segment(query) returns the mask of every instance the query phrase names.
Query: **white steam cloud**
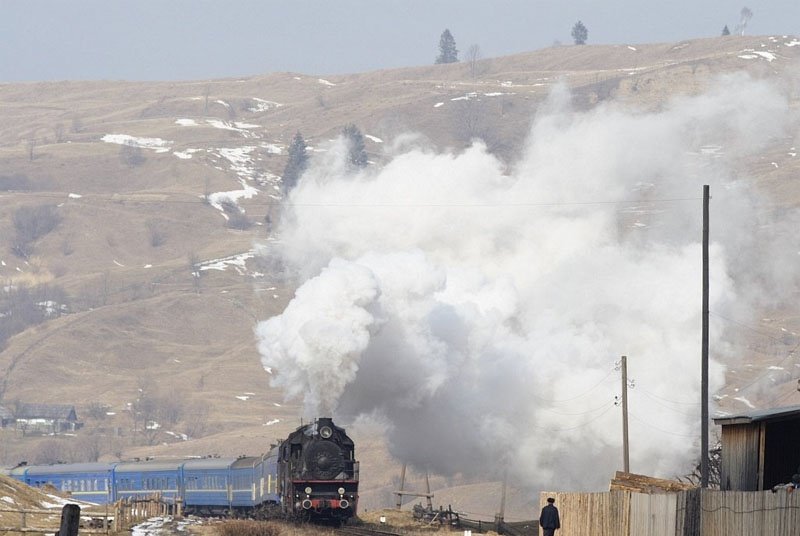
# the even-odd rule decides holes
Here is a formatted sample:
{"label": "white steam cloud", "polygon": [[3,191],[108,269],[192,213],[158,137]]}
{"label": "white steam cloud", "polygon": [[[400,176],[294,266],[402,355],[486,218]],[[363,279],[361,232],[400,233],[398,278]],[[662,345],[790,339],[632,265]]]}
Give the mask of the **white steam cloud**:
{"label": "white steam cloud", "polygon": [[[608,105],[584,113],[571,110],[568,90],[559,87],[538,114],[520,161],[510,170],[478,143],[458,154],[408,147],[382,168],[348,176],[341,150],[334,150],[315,163],[292,193],[281,228],[283,258],[305,281],[284,313],[259,324],[257,331],[263,364],[275,370],[274,384],[285,388],[288,397],[303,397],[308,415],[333,414],[346,421],[367,415],[385,422],[392,451],[401,460],[441,474],[484,475],[507,463],[519,479],[540,488],[601,489],[621,463],[620,411],[613,403],[621,382],[614,366],[622,353],[629,356],[629,375],[637,384],[630,392],[632,470],[671,478],[688,470],[699,448],[699,396],[702,184],[712,184],[711,310],[725,312],[749,309],[779,293],[768,286],[777,279],[796,285],[779,252],[768,251],[756,230],[767,228],[755,193],[732,172],[741,159],[782,134],[788,120],[788,102],[772,85],[742,75],[725,79],[706,95],[677,99],[658,112],[634,112]],[[712,392],[723,385],[725,359],[721,326],[712,325]],[[765,268],[759,257],[777,254]]]}

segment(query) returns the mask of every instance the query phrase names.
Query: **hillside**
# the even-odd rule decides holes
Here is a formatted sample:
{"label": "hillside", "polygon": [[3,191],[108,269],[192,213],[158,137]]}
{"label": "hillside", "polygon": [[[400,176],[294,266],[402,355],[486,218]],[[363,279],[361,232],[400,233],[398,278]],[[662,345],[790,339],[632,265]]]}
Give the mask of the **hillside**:
{"label": "hillside", "polygon": [[[718,76],[742,71],[785,87],[795,114],[799,107],[800,40],[791,36],[716,38],[664,44],[559,47],[477,62],[391,70],[330,77],[279,72],[252,78],[181,82],[68,82],[0,85],[0,271],[9,310],[22,298],[13,293],[24,286],[48,286],[38,303],[53,301],[60,312],[11,336],[0,347],[0,405],[13,406],[14,401],[74,404],[86,425],[75,438],[22,437],[17,431],[0,431],[0,462],[7,465],[46,452],[54,440],[62,454],[72,449],[76,458],[89,449],[104,458],[193,454],[235,455],[260,452],[298,425],[303,405],[270,385],[270,375],[261,365],[254,334],[255,323],[283,312],[301,281],[270,256],[271,247],[282,238],[272,231],[281,214],[281,175],[291,137],[300,130],[315,155],[323,153],[345,124],[355,123],[366,136],[366,149],[374,168],[391,160],[393,143],[406,132],[418,133],[434,147],[458,152],[478,137],[507,165],[513,164],[524,146],[533,116],[559,82],[570,87],[573,107],[586,111],[612,102],[640,110],[662,110],[671,97],[701,94]],[[777,307],[757,313],[764,321],[743,331],[752,355],[746,367],[729,370],[721,397],[735,398],[739,388],[763,378],[764,371],[799,342],[800,316],[795,309]],[[788,213],[800,207],[798,133],[780,140],[741,161],[742,173],[764,193],[774,214]],[[381,437],[369,437],[370,427],[352,428],[360,453],[365,505],[371,509],[392,504],[391,490],[400,468]],[[21,243],[19,215],[49,205],[54,228]],[[143,399],[175,406],[178,417],[149,430]],[[763,403],[778,399],[793,404],[795,371],[784,363],[789,372],[773,380],[777,385]],[[244,224],[234,226],[219,201],[227,197],[244,210]],[[437,488],[471,483],[440,479]],[[732,411],[748,406],[731,402]],[[759,404],[761,393],[746,403]]]}

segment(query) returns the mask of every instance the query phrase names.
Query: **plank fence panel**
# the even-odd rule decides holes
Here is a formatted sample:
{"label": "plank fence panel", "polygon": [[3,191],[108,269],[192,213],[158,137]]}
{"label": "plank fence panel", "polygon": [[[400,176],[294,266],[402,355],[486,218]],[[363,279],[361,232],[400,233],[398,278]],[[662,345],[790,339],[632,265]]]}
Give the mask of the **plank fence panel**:
{"label": "plank fence panel", "polygon": [[540,506],[545,506],[547,497],[554,497],[561,516],[561,535],[578,536],[800,536],[800,490],[791,494],[782,489],[774,493],[770,491],[727,491],[694,489],[685,491],[649,494],[626,491],[591,493],[571,493],[545,492],[540,495]]}
{"label": "plank fence panel", "polygon": [[631,493],[631,518],[628,534],[646,536],[676,536],[676,530],[678,495],[674,493],[661,493],[655,494]]}

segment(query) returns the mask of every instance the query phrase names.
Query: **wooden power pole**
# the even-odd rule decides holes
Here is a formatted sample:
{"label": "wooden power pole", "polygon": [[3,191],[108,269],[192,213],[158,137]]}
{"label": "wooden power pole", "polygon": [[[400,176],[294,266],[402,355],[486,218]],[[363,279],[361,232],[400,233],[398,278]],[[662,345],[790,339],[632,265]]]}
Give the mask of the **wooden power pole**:
{"label": "wooden power pole", "polygon": [[709,289],[709,211],[710,189],[709,185],[703,185],[703,239],[702,254],[702,314],[701,389],[701,488],[707,488],[709,477],[709,462],[708,458],[709,450],[708,428],[709,410],[708,402],[709,394]]}
{"label": "wooden power pole", "polygon": [[628,414],[627,395],[628,386],[627,373],[627,358],[623,355],[621,359],[622,385],[622,405],[623,427],[623,445],[624,473],[630,473],[629,454]]}

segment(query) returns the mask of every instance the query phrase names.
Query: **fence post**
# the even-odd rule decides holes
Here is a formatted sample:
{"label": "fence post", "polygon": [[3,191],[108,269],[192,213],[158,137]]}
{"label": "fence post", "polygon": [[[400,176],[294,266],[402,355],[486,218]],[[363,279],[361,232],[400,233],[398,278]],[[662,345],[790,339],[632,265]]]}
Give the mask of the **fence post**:
{"label": "fence post", "polygon": [[56,532],[56,536],[78,536],[79,523],[80,519],[80,507],[76,504],[68,504],[63,507],[62,511],[60,527],[58,532]]}

